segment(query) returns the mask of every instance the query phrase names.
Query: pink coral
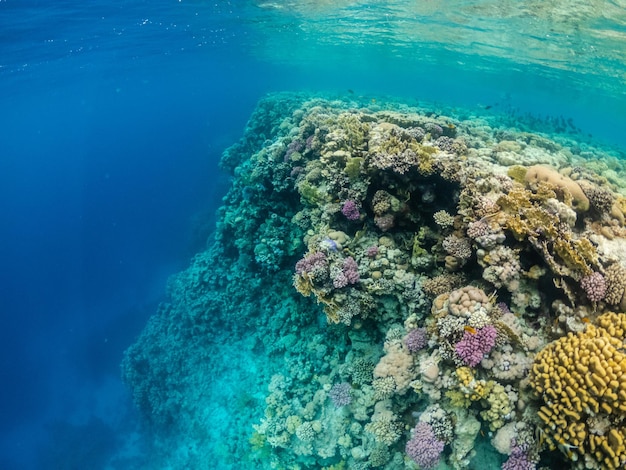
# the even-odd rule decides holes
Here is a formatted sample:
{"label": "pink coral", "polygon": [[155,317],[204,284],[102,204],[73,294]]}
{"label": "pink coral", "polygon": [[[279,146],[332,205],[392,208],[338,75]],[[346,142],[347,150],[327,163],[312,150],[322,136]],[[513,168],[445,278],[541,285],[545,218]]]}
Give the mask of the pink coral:
{"label": "pink coral", "polygon": [[348,280],[349,284],[353,284],[357,283],[360,279],[358,269],[358,265],[355,260],[351,257],[347,257],[343,262],[343,272]]}
{"label": "pink coral", "polygon": [[477,220],[479,221],[472,222],[468,225],[467,232],[468,237],[475,239],[484,236],[489,235],[491,232],[489,225],[483,219]]}
{"label": "pink coral", "polygon": [[606,295],[607,291],[607,286],[605,278],[600,272],[595,272],[582,278],[579,284],[586,294],[589,300],[593,302],[598,302],[604,299]]}
{"label": "pink coral", "polygon": [[495,345],[497,336],[497,330],[492,324],[479,329],[474,333],[470,331],[465,331],[463,337],[455,346],[455,351],[458,357],[467,365],[471,367],[477,366],[486,354],[488,354]]}
{"label": "pink coral", "polygon": [[341,270],[334,273],[333,278],[333,286],[336,288],[342,288],[348,285],[352,284],[356,284],[360,280],[360,276],[358,270],[358,265],[352,257],[348,257],[343,261]]}
{"label": "pink coral", "polygon": [[325,253],[317,251],[306,256],[302,259],[296,263],[296,274],[311,273],[321,269],[325,269],[328,265],[327,259]]}

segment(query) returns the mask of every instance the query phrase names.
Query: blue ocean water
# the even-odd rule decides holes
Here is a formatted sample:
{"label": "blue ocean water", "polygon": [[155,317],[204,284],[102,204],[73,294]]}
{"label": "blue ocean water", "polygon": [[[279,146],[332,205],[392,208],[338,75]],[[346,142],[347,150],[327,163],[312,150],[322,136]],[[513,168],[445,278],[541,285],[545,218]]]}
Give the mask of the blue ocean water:
{"label": "blue ocean water", "polygon": [[[0,330],[2,388],[0,392],[0,469],[108,468],[106,462],[138,428],[139,419],[119,374],[123,351],[133,342],[164,295],[167,277],[185,267],[194,253],[203,249],[215,223],[215,212],[230,181],[217,165],[223,150],[239,138],[258,99],[268,92],[287,90],[355,94],[374,100],[386,95],[462,107],[471,107],[544,121],[560,117],[571,119],[584,135],[626,151],[626,65],[621,47],[626,24],[622,2],[606,2],[601,14],[575,2],[536,2],[535,10],[523,11],[512,2],[425,2],[415,11],[398,2],[265,2],[243,1],[193,2],[178,1],[56,2],[0,1],[0,196],[3,324]],[[140,445],[136,456],[113,468],[143,468]]]}

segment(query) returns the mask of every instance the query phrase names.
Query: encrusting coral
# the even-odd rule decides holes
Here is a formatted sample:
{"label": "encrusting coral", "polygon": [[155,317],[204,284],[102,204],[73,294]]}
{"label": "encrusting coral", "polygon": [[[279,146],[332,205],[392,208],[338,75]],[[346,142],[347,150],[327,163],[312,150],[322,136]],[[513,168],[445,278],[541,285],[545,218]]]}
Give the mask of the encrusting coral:
{"label": "encrusting coral", "polygon": [[[573,140],[499,127],[494,117],[464,118],[470,114],[429,110],[400,104],[282,94],[261,100],[240,141],[225,152],[221,163],[233,176],[210,248],[195,257],[190,268],[170,281],[168,300],[124,358],[123,373],[138,406],[155,426],[183,430],[187,468],[194,468],[193,453],[209,445],[206,436],[214,427],[227,435],[223,459],[248,468],[304,468],[396,469],[447,465],[456,469],[472,468],[476,448],[489,449],[506,469],[556,465],[551,468],[617,469],[626,466],[626,358],[624,351],[626,296],[626,261],[610,255],[607,247],[619,246],[625,239],[626,164],[596,147],[582,153]],[[231,342],[234,356],[247,350],[264,359],[241,382],[239,412],[229,412],[240,426],[227,429],[215,422],[213,379],[233,373],[223,359]],[[610,180],[597,175],[589,155],[602,155],[615,175]],[[248,438],[234,434],[245,427]]]}

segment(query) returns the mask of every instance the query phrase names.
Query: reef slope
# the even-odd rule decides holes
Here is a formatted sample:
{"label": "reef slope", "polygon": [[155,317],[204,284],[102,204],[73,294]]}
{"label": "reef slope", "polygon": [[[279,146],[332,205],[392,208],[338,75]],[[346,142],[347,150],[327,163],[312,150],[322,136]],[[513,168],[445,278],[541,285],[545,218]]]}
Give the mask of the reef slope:
{"label": "reef slope", "polygon": [[232,184],[221,206],[215,236],[185,271],[169,279],[168,298],[124,357],[122,373],[145,420],[155,431],[154,464],[176,468],[325,468],[332,469],[470,468],[477,453],[490,468],[623,468],[626,463],[626,358],[623,341],[626,334],[625,178],[623,161],[609,151],[567,136],[529,132],[496,117],[455,110],[445,112],[393,102],[330,99],[300,94],[273,94],[261,100],[240,141],[225,151],[221,166],[232,174]]}

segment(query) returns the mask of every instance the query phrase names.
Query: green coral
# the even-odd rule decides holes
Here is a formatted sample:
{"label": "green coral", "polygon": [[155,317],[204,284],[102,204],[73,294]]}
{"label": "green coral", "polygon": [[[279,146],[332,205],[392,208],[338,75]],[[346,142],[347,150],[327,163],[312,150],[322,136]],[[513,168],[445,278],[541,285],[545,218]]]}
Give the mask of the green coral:
{"label": "green coral", "polygon": [[339,462],[339,463],[331,465],[327,467],[326,466],[322,467],[322,470],[345,470],[346,468],[346,462],[343,460]]}
{"label": "green coral", "polygon": [[314,206],[318,206],[322,205],[327,202],[329,202],[330,198],[316,186],[305,180],[298,184],[298,190],[300,194],[303,201],[310,205]]}
{"label": "green coral", "polygon": [[456,389],[451,390],[447,390],[444,395],[450,402],[451,408],[457,408],[462,409],[469,408],[472,402],[466,394]]}
{"label": "green coral", "polygon": [[514,165],[510,167],[507,172],[507,175],[515,181],[521,184],[524,184],[527,171],[526,167],[519,165]]}
{"label": "green coral", "polygon": [[337,119],[337,125],[344,130],[347,140],[348,145],[353,148],[361,148],[365,145],[370,130],[370,126],[367,122],[362,122],[358,114],[351,113],[341,113]]}
{"label": "green coral", "polygon": [[351,180],[355,180],[359,178],[363,161],[364,161],[362,157],[351,157],[347,159],[344,170],[346,174]]}

